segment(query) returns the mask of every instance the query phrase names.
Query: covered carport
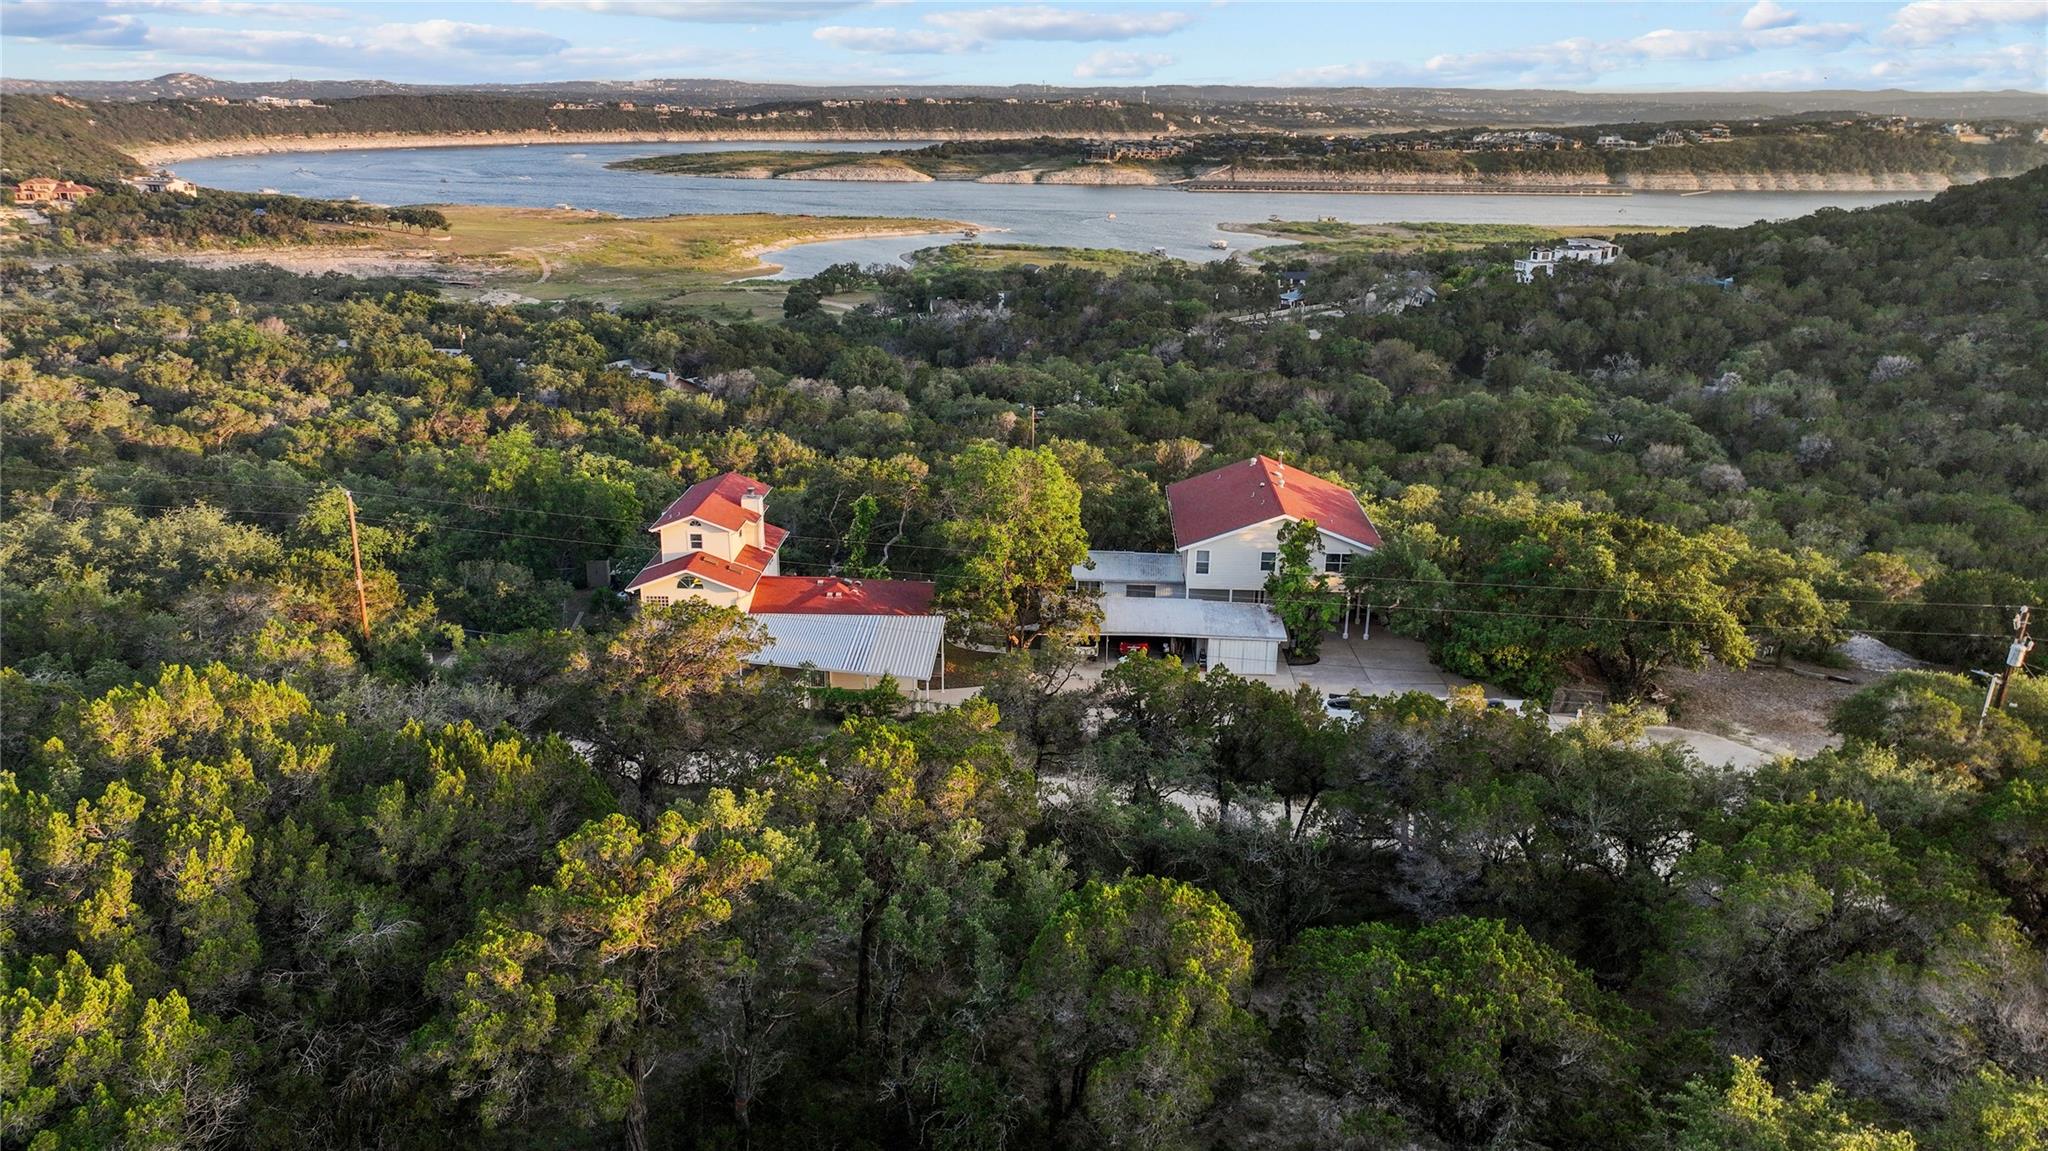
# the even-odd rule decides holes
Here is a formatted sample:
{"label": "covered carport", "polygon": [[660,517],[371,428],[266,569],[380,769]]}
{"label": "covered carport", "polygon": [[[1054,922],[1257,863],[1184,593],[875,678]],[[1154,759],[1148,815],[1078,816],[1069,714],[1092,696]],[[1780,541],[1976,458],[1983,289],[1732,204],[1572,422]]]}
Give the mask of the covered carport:
{"label": "covered carport", "polygon": [[1142,642],[1206,668],[1225,668],[1242,675],[1275,675],[1279,669],[1280,648],[1287,636],[1283,625],[1268,605],[1183,599],[1148,599],[1105,596],[1101,601],[1102,616],[1099,627],[1104,655],[1115,653],[1121,643]]}

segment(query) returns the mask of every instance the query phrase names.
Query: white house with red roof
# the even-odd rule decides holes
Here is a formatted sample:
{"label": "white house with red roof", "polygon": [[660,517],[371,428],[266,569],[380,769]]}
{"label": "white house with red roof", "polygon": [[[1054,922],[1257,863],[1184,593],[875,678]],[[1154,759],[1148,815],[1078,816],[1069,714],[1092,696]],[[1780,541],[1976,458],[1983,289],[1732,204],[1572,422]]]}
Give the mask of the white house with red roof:
{"label": "white house with red roof", "polygon": [[1275,674],[1286,632],[1266,602],[1265,582],[1278,562],[1278,532],[1287,523],[1313,519],[1320,533],[1314,560],[1334,583],[1356,557],[1376,551],[1382,539],[1354,494],[1344,486],[1261,455],[1170,484],[1166,491],[1177,550],[1171,553],[1091,551],[1089,562],[1072,570],[1078,584],[1101,595],[1103,644],[1107,652],[1137,646],[1250,675]]}
{"label": "white house with red roof", "polygon": [[1327,574],[1340,578],[1355,556],[1373,553],[1382,539],[1353,492],[1346,487],[1262,455],[1177,482],[1166,489],[1176,550],[1183,560],[1184,582],[1192,599],[1264,602],[1264,583],[1277,561],[1279,529],[1288,523],[1312,519],[1319,529],[1320,543],[1316,560]]}
{"label": "white house with red roof", "polygon": [[876,685],[885,675],[921,690],[944,673],[939,661],[945,617],[930,612],[936,587],[928,582],[781,575],[779,551],[788,531],[765,521],[768,485],[731,471],[692,486],[663,510],[648,530],[658,536],[656,554],[626,588],[645,604],[664,605],[685,597],[745,611],[761,623],[771,642],[751,661],[759,665],[816,671],[832,686],[858,688]]}

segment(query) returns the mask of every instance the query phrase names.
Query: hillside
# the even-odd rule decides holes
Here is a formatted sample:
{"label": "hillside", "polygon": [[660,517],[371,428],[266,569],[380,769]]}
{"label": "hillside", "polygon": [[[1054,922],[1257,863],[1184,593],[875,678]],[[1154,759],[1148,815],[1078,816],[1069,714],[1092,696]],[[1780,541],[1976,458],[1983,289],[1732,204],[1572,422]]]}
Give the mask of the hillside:
{"label": "hillside", "polygon": [[926,140],[953,135],[1146,135],[1179,126],[1161,108],[1089,101],[893,100],[779,103],[694,109],[631,101],[590,104],[492,96],[437,94],[372,96],[286,107],[190,100],[88,104],[65,97],[17,95],[5,99],[4,128],[10,166],[69,163],[71,172],[90,176],[128,170],[115,150],[143,156],[231,151],[245,143],[277,148],[345,143],[388,144],[399,138],[445,138],[470,143],[601,137],[686,140],[701,139],[825,138]]}
{"label": "hillside", "polygon": [[84,100],[123,102],[220,97],[237,101],[258,97],[336,99],[380,95],[482,95],[554,100],[667,100],[729,106],[775,101],[954,98],[1041,100],[1049,98],[1113,98],[1131,102],[1238,112],[1258,104],[1273,122],[1322,123],[1310,111],[1348,123],[1415,127],[1433,124],[1581,124],[1608,121],[1640,122],[1703,117],[1765,117],[1820,112],[1953,118],[2042,116],[2042,95],[2026,91],[1920,92],[1897,89],[1813,91],[1594,93],[1549,89],[1492,89],[1185,84],[1105,85],[838,84],[768,83],[715,78],[663,78],[627,81],[562,81],[452,85],[325,79],[237,82],[188,73],[172,73],[140,80],[48,80],[0,77],[0,94],[65,94]]}
{"label": "hillside", "polygon": [[[867,178],[978,180],[1006,182],[1191,182],[1195,190],[1369,188],[1601,188],[1681,191],[1714,187],[1795,190],[1809,188],[1932,190],[1989,176],[2013,175],[2048,161],[2048,145],[2037,142],[2038,124],[2005,122],[1984,127],[1991,135],[1965,142],[1933,123],[1818,122],[1796,119],[1746,124],[1734,129],[1701,123],[1663,126],[1661,134],[1645,127],[1602,126],[1528,134],[1541,140],[1492,139],[1517,134],[1452,132],[1309,139],[1278,133],[1220,133],[1180,138],[1178,154],[1162,159],[1125,158],[1112,165],[1086,163],[1088,141],[1070,138],[950,141],[915,149],[886,150],[870,161]],[[849,157],[829,151],[738,150],[643,157],[618,162],[612,167],[681,175],[791,179],[839,179]],[[1598,147],[1597,141],[1621,130],[1633,133],[1629,147]],[[1727,140],[1703,136],[1714,128],[1733,133]],[[1680,142],[1650,144],[1660,134]]]}

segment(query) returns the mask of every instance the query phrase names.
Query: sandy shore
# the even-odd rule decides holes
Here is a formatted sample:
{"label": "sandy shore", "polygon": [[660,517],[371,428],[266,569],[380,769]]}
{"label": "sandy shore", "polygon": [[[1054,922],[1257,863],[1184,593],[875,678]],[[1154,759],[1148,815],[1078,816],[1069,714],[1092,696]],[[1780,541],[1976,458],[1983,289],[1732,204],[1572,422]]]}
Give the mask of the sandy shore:
{"label": "sandy shore", "polygon": [[758,268],[735,278],[742,279],[776,275],[783,270],[783,265],[761,260],[762,257],[784,249],[812,244],[871,238],[958,237],[965,230],[980,230],[976,225],[964,224],[936,231],[924,226],[907,226],[901,229],[883,228],[850,229],[785,240],[741,249],[739,255],[759,261]]}
{"label": "sandy shore", "polygon": [[193,159],[219,156],[363,150],[367,149],[635,143],[733,143],[922,142],[952,140],[1032,139],[1041,132],[810,132],[806,133],[678,132],[530,132],[429,134],[389,133],[242,138],[155,143],[128,147],[127,152],[145,166],[162,166]]}

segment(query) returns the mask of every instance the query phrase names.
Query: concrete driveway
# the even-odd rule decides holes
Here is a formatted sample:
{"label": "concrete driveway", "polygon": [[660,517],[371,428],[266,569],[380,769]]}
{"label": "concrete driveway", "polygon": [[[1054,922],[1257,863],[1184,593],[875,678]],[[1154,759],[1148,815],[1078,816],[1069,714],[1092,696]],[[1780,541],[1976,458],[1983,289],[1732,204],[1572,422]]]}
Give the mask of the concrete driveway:
{"label": "concrete driveway", "polygon": [[[1320,647],[1320,663],[1296,667],[1282,666],[1276,675],[1248,677],[1289,692],[1303,683],[1321,692],[1392,696],[1416,690],[1443,698],[1453,689],[1475,682],[1433,666],[1424,643],[1382,631],[1367,641],[1355,630],[1348,640],[1333,632]],[[1499,699],[1504,693],[1489,686],[1487,696]]]}

